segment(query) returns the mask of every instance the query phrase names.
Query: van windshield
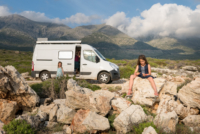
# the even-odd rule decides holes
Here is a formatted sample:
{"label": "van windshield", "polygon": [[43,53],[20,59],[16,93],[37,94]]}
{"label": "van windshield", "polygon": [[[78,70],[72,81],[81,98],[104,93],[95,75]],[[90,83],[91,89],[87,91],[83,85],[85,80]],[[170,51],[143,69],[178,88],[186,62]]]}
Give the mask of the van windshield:
{"label": "van windshield", "polygon": [[104,60],[106,60],[106,59],[98,50],[94,48],[95,52]]}

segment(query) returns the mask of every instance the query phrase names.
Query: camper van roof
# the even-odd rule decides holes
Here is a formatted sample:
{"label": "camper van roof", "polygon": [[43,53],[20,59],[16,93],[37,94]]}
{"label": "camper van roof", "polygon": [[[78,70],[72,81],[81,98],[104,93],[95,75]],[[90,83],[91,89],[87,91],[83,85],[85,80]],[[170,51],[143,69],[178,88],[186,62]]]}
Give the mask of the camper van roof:
{"label": "camper van roof", "polygon": [[36,44],[81,44],[81,41],[79,40],[75,41],[37,41]]}

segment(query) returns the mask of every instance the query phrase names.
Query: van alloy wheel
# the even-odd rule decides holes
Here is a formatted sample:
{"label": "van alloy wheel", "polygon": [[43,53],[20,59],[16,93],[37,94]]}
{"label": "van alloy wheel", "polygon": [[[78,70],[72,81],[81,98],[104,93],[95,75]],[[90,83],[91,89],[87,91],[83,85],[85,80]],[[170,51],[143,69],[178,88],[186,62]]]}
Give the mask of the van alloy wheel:
{"label": "van alloy wheel", "polygon": [[48,71],[45,71],[41,73],[40,78],[43,82],[44,81],[50,78],[50,75]]}
{"label": "van alloy wheel", "polygon": [[107,83],[105,84],[109,83],[109,82],[111,78],[109,74],[110,73],[105,72],[101,72],[103,73],[100,73],[98,77],[98,81],[101,83]]}

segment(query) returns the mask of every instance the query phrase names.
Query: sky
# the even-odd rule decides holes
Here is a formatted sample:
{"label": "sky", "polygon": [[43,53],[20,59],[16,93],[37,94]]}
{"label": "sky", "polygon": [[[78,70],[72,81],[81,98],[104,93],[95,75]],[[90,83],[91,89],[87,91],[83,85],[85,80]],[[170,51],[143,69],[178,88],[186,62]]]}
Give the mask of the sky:
{"label": "sky", "polygon": [[200,0],[0,0],[0,16],[5,16],[13,14],[18,14],[35,21],[45,22],[60,23],[65,24],[73,28],[80,25],[99,24],[106,23],[104,24],[110,25],[117,28],[130,36],[135,38],[143,36],[148,36],[152,34],[156,36],[169,36],[173,35],[179,38],[184,38],[196,36],[200,37]]}

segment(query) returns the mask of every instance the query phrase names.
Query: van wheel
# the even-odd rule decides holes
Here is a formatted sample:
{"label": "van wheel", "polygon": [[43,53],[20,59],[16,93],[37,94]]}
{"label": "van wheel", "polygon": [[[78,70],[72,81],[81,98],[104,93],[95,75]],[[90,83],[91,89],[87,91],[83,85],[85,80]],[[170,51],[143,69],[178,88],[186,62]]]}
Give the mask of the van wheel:
{"label": "van wheel", "polygon": [[112,80],[111,80],[107,83],[110,84],[112,83]]}
{"label": "van wheel", "polygon": [[111,78],[109,73],[105,72],[103,72],[99,74],[98,77],[98,81],[101,83],[105,83],[105,84],[109,83]]}
{"label": "van wheel", "polygon": [[50,75],[48,71],[44,71],[40,74],[40,78],[43,82],[44,81],[50,78]]}

